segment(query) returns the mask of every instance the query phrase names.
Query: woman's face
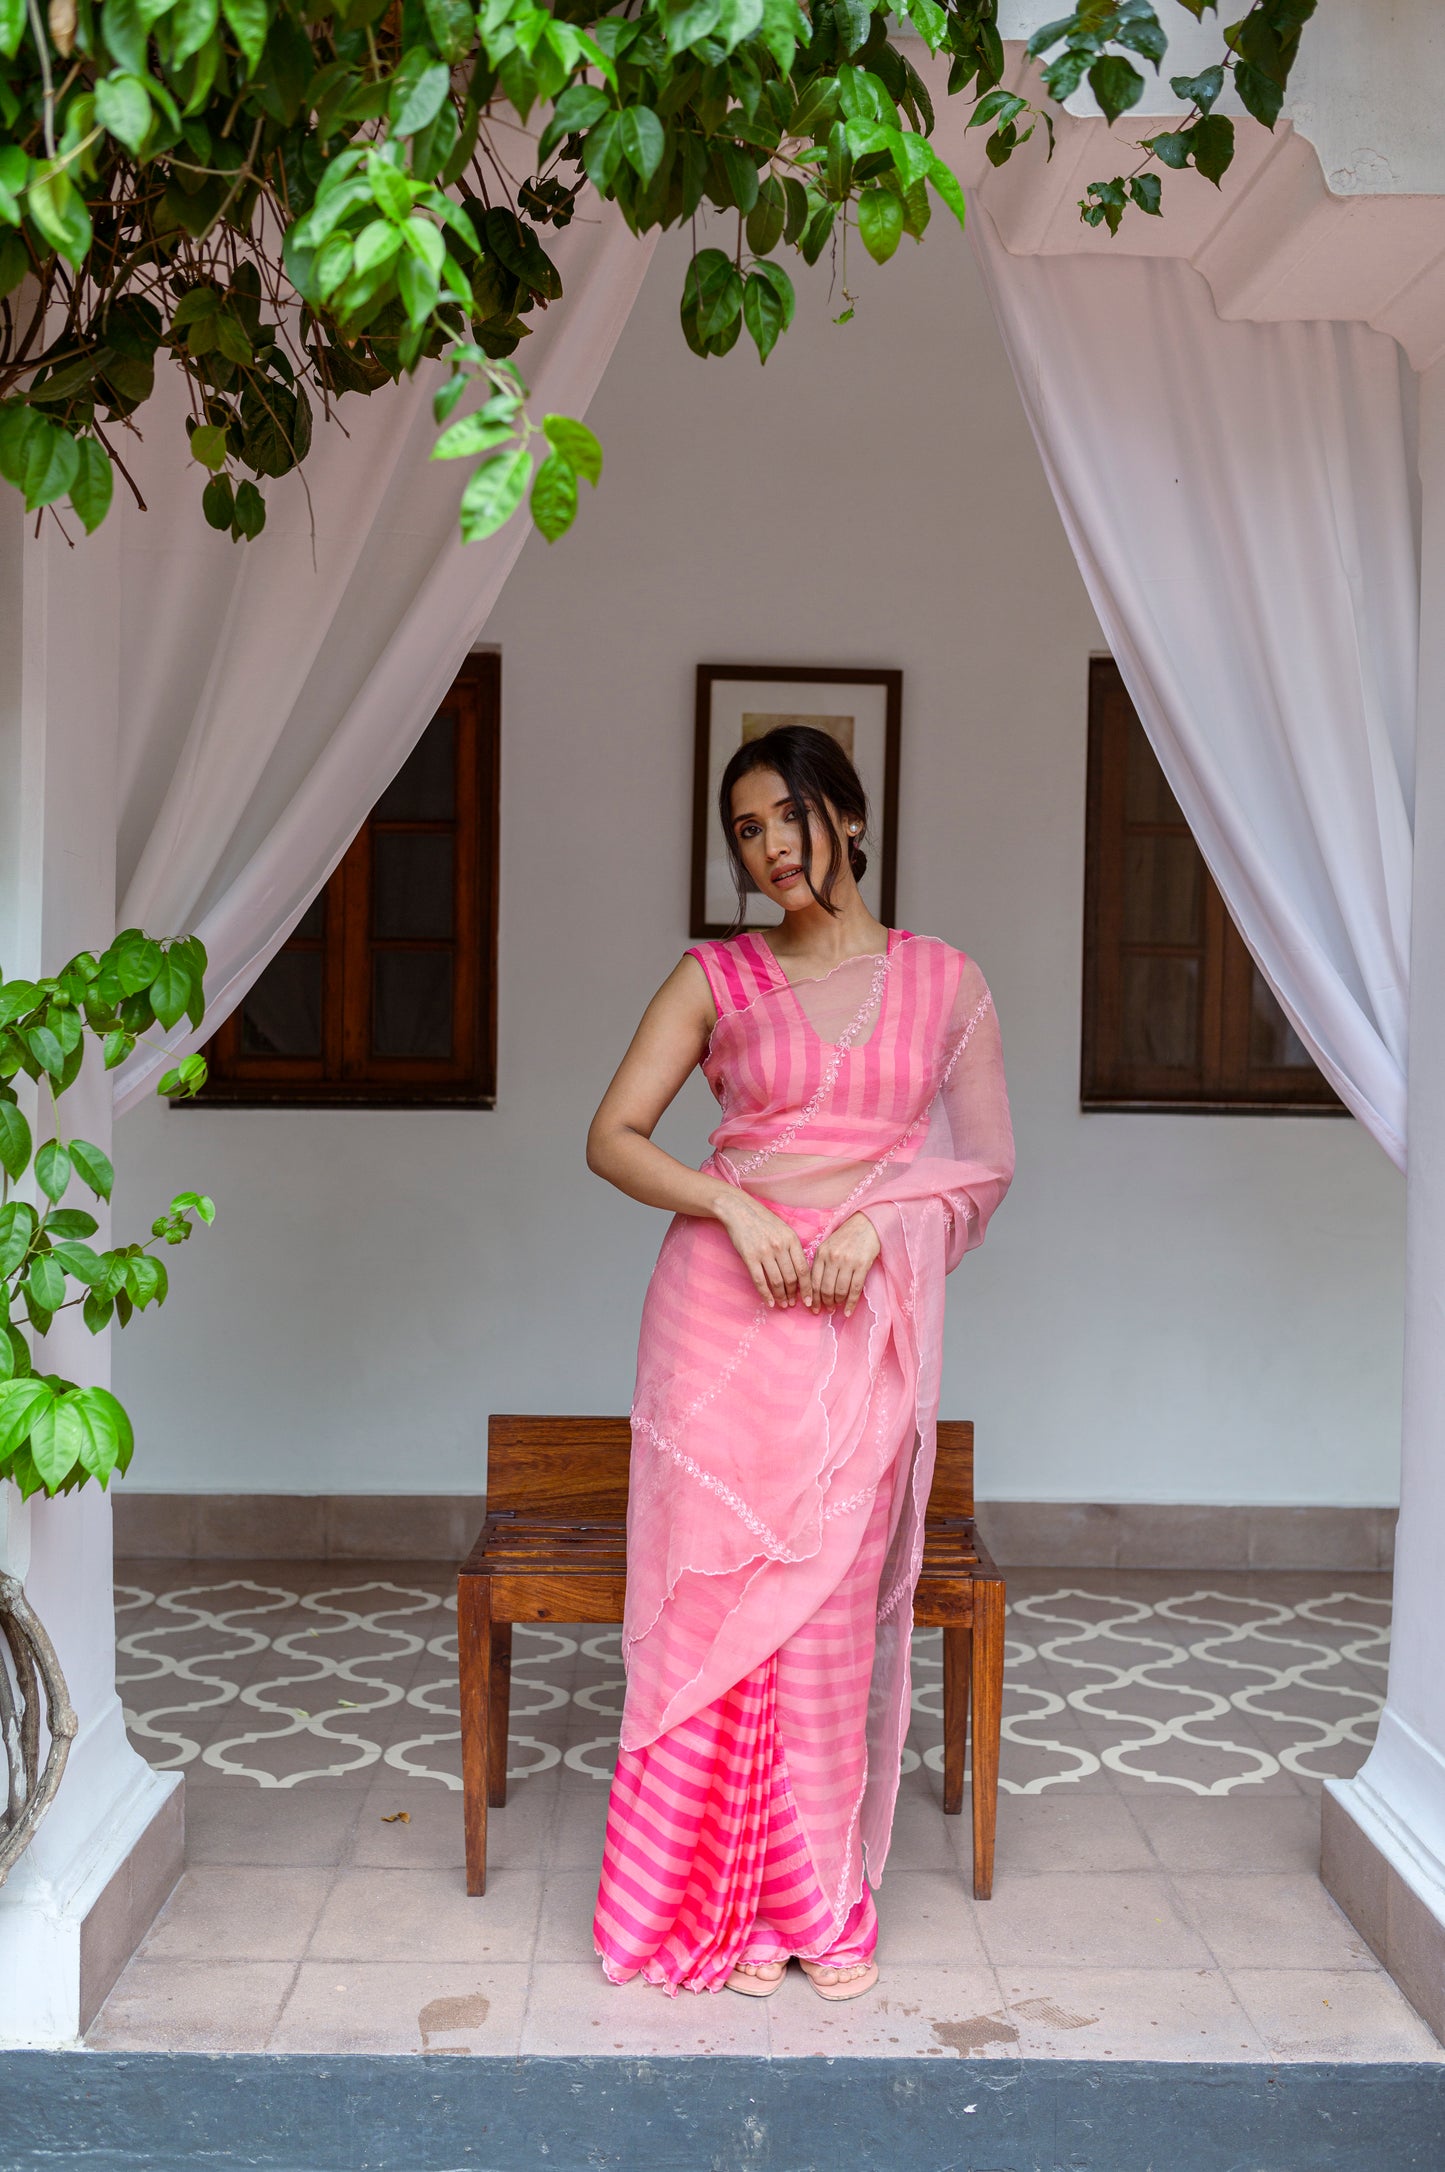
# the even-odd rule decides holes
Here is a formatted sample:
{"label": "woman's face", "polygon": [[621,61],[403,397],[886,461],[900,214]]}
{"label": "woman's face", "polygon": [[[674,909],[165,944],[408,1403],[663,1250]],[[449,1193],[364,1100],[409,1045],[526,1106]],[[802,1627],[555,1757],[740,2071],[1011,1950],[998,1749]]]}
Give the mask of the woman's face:
{"label": "woman's face", "polygon": [[[739,780],[732,789],[733,831],[746,871],[760,893],[777,901],[787,912],[809,907],[815,902],[802,870],[804,811],[790,798],[783,778],[771,769],[755,769]],[[811,839],[811,865],[815,883],[827,866],[830,847],[829,833],[822,820],[815,814],[808,825]],[[830,803],[826,805],[829,819],[841,835],[842,825]],[[843,881],[849,880],[845,852]]]}

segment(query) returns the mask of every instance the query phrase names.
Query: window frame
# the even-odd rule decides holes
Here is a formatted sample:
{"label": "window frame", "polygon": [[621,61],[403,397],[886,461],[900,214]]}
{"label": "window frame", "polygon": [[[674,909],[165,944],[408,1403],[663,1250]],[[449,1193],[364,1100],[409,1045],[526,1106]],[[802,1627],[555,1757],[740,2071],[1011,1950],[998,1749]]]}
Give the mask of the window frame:
{"label": "window frame", "polygon": [[[247,1055],[240,1047],[240,1004],[205,1046],[210,1076],[199,1097],[175,1107],[495,1107],[496,1101],[500,787],[500,655],[493,650],[469,654],[434,715],[453,709],[457,722],[453,936],[446,938],[377,938],[372,931],[373,838],[378,831],[423,832],[438,825],[370,812],[325,886],[326,916],[320,937],[292,937],[281,947],[323,951],[322,1011],[323,1055],[316,1058]],[[453,994],[454,1053],[450,1058],[379,1058],[370,1053],[372,959],[392,944],[406,950],[451,949],[455,955]],[[326,1073],[339,1053],[340,1075]]]}
{"label": "window frame", "polygon": [[[1089,658],[1080,1085],[1080,1105],[1086,1110],[1152,1113],[1338,1116],[1350,1113],[1316,1067],[1264,1066],[1251,1060],[1251,1011],[1256,967],[1192,836],[1202,884],[1200,940],[1184,944],[1124,936],[1125,863],[1130,834],[1190,834],[1183,823],[1126,818],[1125,805],[1129,729],[1142,730],[1113,656],[1097,653]],[[1127,953],[1198,956],[1200,963],[1197,1028],[1198,1067],[1186,1085],[1164,1071],[1126,1063],[1122,1054],[1123,960]]]}

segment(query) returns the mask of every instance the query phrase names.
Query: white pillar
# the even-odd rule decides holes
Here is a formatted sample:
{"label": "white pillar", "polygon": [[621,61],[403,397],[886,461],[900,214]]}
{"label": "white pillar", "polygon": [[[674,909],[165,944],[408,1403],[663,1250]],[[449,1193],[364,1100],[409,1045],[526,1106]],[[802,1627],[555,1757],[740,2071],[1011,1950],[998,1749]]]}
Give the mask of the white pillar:
{"label": "white pillar", "polygon": [[1394,1592],[1394,1627],[1388,1695],[1376,1745],[1354,1780],[1325,1783],[1322,1874],[1328,1887],[1438,2035],[1445,2039],[1445,366],[1444,361],[1421,376],[1422,596],[1411,957],[1405,1339],[1401,1491]]}
{"label": "white pillar", "polygon": [[[14,1487],[0,1481],[0,1563],[24,1577],[28,1598],[53,1638],[80,1724],[57,1799],[0,1893],[0,2045],[72,2043],[88,2023],[180,1872],[183,1842],[179,1774],[158,1775],[129,1747],[115,1687],[110,1502],[93,1484],[66,1499],[21,1503]],[[0,493],[0,958],[11,975],[51,972],[79,949],[103,947],[115,929],[115,776],[119,631],[119,520],[71,549],[48,516],[37,539],[12,489]],[[109,1374],[108,1337],[92,1338],[71,1312],[46,1341],[49,1365],[83,1381],[106,1384]],[[110,1149],[110,1089],[95,1052],[64,1104],[68,1129]]]}

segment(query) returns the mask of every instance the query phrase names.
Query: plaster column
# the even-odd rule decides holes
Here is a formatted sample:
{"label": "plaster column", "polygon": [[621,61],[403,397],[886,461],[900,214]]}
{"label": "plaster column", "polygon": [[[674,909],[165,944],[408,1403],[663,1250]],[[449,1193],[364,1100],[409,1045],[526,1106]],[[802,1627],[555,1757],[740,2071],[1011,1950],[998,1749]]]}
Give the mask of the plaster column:
{"label": "plaster column", "polygon": [[1400,1514],[1396,1553],[1394,1629],[1387,1701],[1375,1747],[1354,1780],[1324,1783],[1322,1873],[1325,1883],[1436,2033],[1445,2039],[1445,361],[1420,378],[1420,466],[1422,489],[1422,595],[1411,953],[1405,1343]]}
{"label": "plaster column", "polygon": [[[80,1724],[57,1799],[0,1893],[0,2045],[65,2045],[82,2033],[180,1873],[183,1850],[180,1775],[155,1773],[129,1746],[115,1686],[110,1501],[94,1484],[67,1498],[22,1504],[14,1487],[0,1481],[0,1562],[23,1577],[30,1600],[53,1638]],[[120,522],[71,548],[48,517],[38,538],[9,487],[0,496],[0,912],[0,958],[12,976],[52,971],[76,950],[103,945],[113,933]],[[109,1377],[108,1335],[93,1339],[73,1312],[46,1339],[48,1365],[83,1381],[106,1385]],[[109,1151],[111,1094],[96,1051],[64,1104],[68,1128]]]}

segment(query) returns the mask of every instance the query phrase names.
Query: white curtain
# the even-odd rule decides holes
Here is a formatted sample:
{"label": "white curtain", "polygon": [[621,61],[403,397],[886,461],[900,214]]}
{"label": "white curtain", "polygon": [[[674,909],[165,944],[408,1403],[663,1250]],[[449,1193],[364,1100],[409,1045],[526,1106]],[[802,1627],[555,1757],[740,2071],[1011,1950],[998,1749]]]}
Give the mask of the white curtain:
{"label": "white curtain", "polygon": [[[303,472],[267,487],[268,526],[256,542],[238,545],[206,528],[199,511],[199,471],[187,455],[177,386],[158,397],[147,444],[125,455],[150,508],[121,510],[124,596],[117,921],[161,936],[198,932],[209,951],[207,1032],[233,1009],[331,873],[373,804],[406,758],[478,636],[530,529],[521,517],[485,544],[461,545],[456,513],[466,465],[428,462],[436,434],[429,403],[443,366],[436,363],[397,387],[343,401],[332,424],[320,427]],[[584,414],[628,315],[652,252],[591,196],[551,247],[566,290],[517,353],[535,413]],[[199,1037],[177,1032],[166,1054],[145,1049],[116,1075],[118,1111],[152,1090],[160,1069]],[[578,520],[606,516],[587,488]]]}
{"label": "white curtain", "polygon": [[976,199],[969,209],[972,237],[1049,481],[1105,635],[1165,773],[1244,940],[1321,1069],[1394,1161],[1403,1168],[1419,577],[1413,465],[1413,379],[1394,340],[1353,323],[1225,323],[1202,276],[1182,261],[1117,255],[1011,256]]}

